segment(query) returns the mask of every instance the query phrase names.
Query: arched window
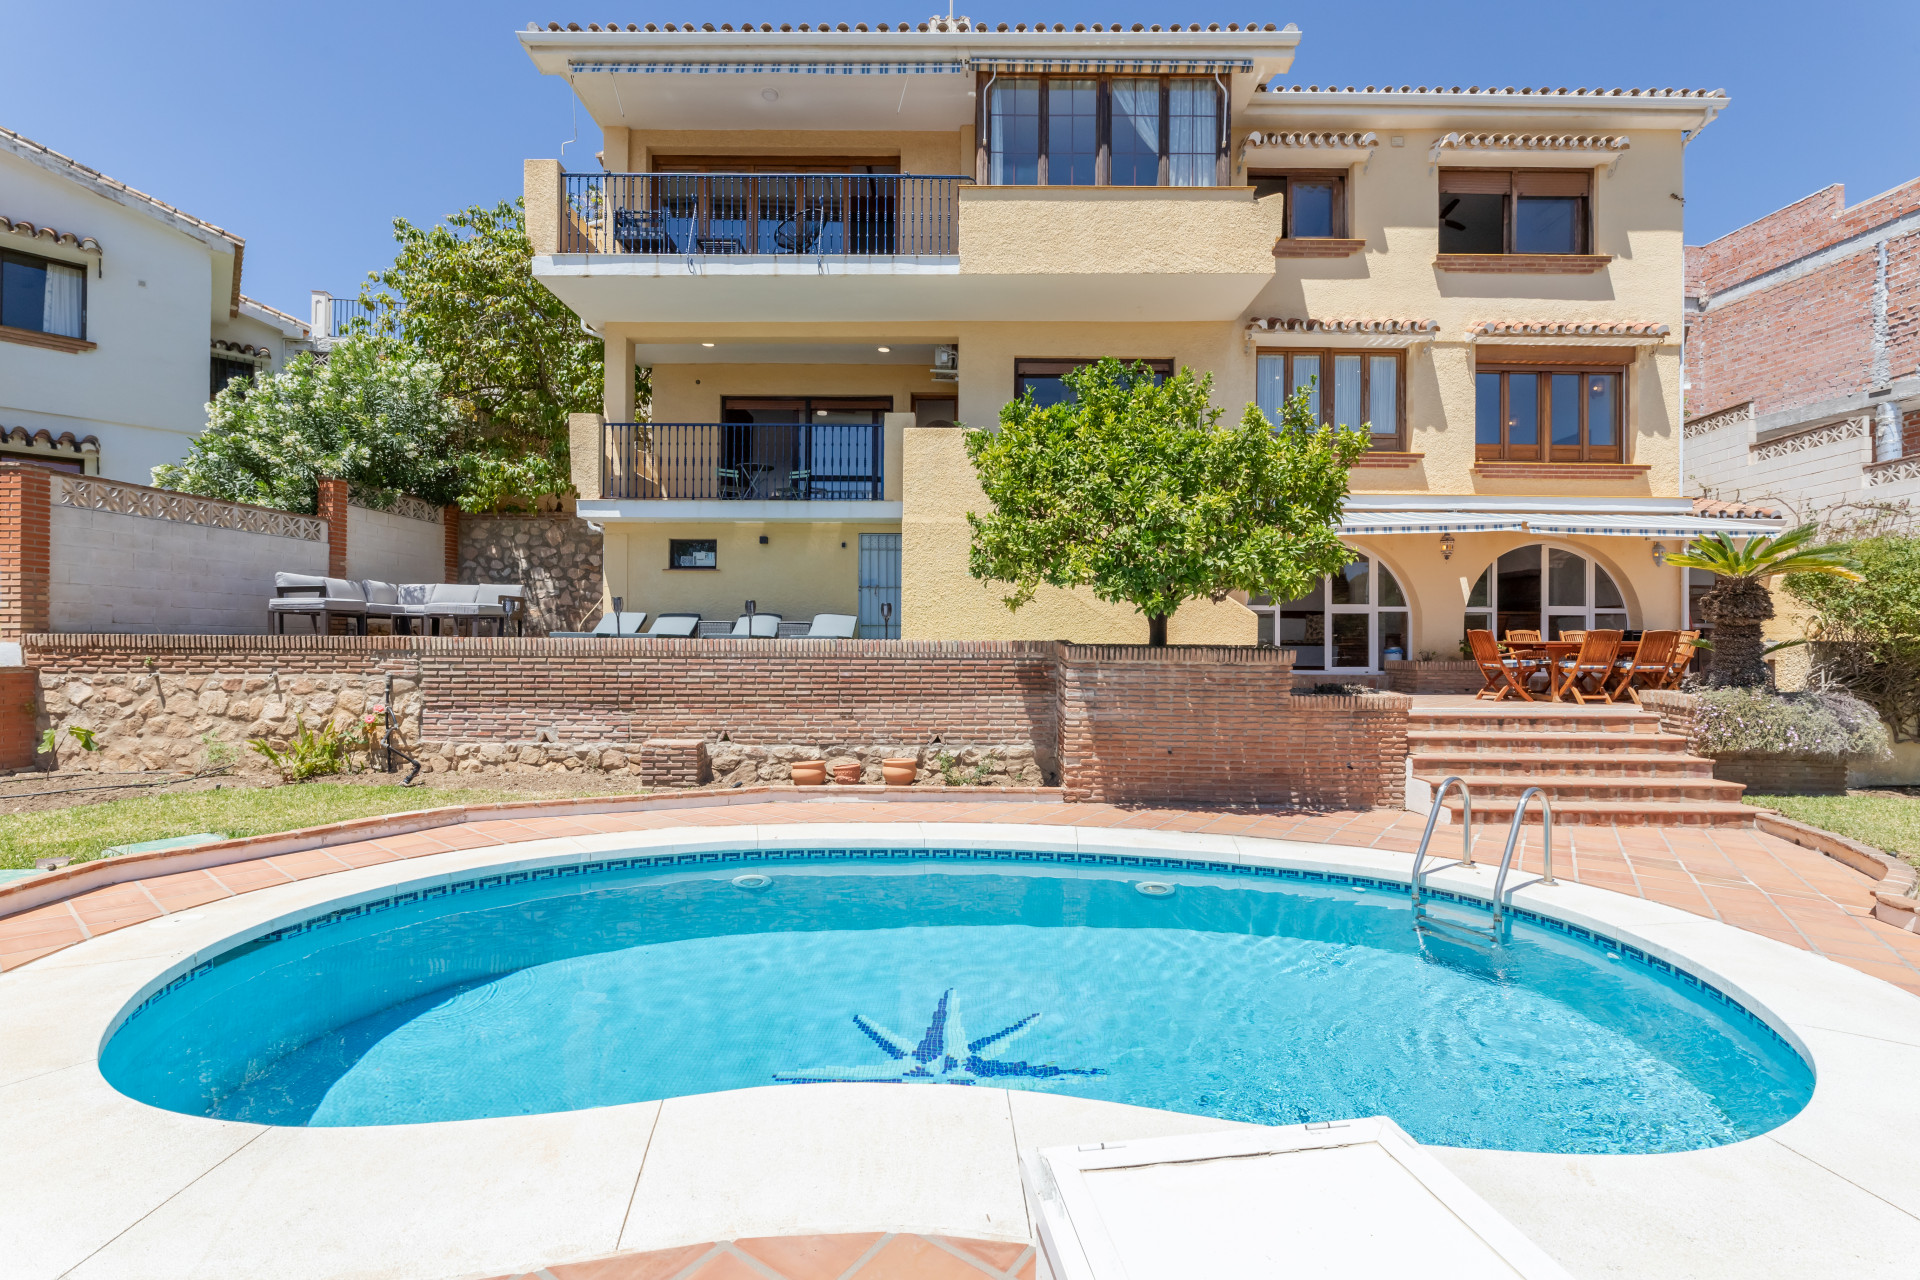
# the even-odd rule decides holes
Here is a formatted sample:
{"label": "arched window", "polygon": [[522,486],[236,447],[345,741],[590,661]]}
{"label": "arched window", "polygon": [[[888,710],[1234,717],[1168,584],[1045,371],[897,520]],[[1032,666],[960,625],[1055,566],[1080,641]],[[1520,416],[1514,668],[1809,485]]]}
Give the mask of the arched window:
{"label": "arched window", "polygon": [[1392,572],[1375,557],[1364,556],[1323,580],[1311,594],[1277,605],[1268,597],[1256,597],[1251,604],[1259,616],[1259,642],[1296,651],[1296,670],[1379,671],[1383,662],[1409,657],[1410,615],[1406,596]]}
{"label": "arched window", "polygon": [[1629,622],[1622,592],[1605,569],[1577,552],[1533,543],[1504,553],[1477,579],[1467,602],[1465,630],[1488,630],[1502,638],[1511,629],[1538,630],[1545,639],[1557,639],[1564,630],[1627,629]]}

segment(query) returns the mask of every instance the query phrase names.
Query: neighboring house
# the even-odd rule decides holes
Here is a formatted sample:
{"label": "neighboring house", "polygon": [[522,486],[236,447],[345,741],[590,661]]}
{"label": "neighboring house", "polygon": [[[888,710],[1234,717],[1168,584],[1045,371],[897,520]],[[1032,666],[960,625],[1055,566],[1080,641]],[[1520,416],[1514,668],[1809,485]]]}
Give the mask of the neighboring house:
{"label": "neighboring house", "polygon": [[14,132],[0,129],[0,459],[23,459],[147,485],[154,465],[179,461],[205,423],[206,401],[229,379],[280,366],[292,351],[311,346],[304,322],[241,295],[242,238],[124,185]]}
{"label": "neighboring house", "polygon": [[335,340],[348,334],[356,321],[371,322],[372,317],[368,307],[357,297],[337,297],[325,290],[312,290],[310,296],[310,329],[317,347],[321,351],[330,350]]}
{"label": "neighboring house", "polygon": [[[554,160],[527,162],[525,197],[536,275],[607,341],[604,415],[574,423],[579,513],[604,528],[606,591],[632,609],[732,618],[747,600],[789,618],[857,611],[864,635],[1144,642],[1145,619],[1082,593],[1048,591],[1016,614],[967,573],[968,512],[984,502],[953,423],[988,426],[1014,396],[1059,397],[1065,370],[1106,355],[1207,372],[1228,415],[1311,386],[1324,419],[1371,429],[1373,452],[1354,468],[1344,536],[1362,558],[1304,600],[1192,603],[1170,621],[1173,642],[1281,643],[1308,669],[1365,673],[1396,657],[1455,656],[1464,628],[1673,627],[1687,616],[1683,576],[1662,561],[1690,535],[1756,521],[1695,513],[1680,484],[1683,147],[1727,105],[1719,91],[1276,86],[1301,36],[1291,27],[1033,29],[935,19],[914,28],[532,27],[519,38],[542,73],[565,77],[604,132],[603,172],[564,173]],[[634,363],[652,366],[651,422],[634,423]]]}
{"label": "neighboring house", "polygon": [[1777,503],[1799,519],[1840,518],[1904,504],[1911,516],[1920,500],[1920,178],[1850,208],[1837,184],[1703,246],[1687,247],[1686,405],[1686,489],[1716,498]]}

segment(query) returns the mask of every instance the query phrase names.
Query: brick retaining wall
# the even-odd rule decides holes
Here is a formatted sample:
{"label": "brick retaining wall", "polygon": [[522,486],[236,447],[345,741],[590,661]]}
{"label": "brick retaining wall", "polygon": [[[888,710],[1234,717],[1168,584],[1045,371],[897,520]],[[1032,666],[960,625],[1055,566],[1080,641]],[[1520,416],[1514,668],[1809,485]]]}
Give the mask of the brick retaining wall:
{"label": "brick retaining wall", "polygon": [[451,638],[417,637],[34,635],[25,640],[26,663],[39,669],[42,726],[84,725],[99,732],[104,750],[90,760],[62,760],[63,767],[177,767],[200,762],[210,739],[238,747],[251,737],[285,738],[299,720],[352,725],[391,692],[402,739],[433,757],[430,767],[475,770],[490,767],[622,769],[662,787],[779,780],[793,760],[849,753],[874,767],[886,756],[920,756],[926,779],[940,755],[1000,786],[1060,781],[1073,798],[1128,802],[1243,803],[1349,808],[1401,805],[1409,699],[1401,696],[1294,697],[1290,651],[1226,647],[1075,646],[1043,641],[985,642]]}
{"label": "brick retaining wall", "polygon": [[1404,694],[1475,694],[1485,687],[1486,679],[1473,661],[1435,661],[1391,660],[1384,663],[1391,690]]}

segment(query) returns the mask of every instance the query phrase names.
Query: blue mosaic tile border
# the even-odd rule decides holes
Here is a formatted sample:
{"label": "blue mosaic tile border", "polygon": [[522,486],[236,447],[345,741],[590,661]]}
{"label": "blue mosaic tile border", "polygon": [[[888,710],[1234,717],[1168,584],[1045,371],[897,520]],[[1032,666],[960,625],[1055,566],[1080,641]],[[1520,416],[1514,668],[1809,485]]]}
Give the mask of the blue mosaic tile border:
{"label": "blue mosaic tile border", "polygon": [[[827,861],[1014,863],[1216,874],[1407,893],[1408,883],[1366,875],[1144,855],[1093,854],[1070,851],[983,850],[957,848],[851,848],[710,851],[629,856],[486,875],[394,894],[330,911],[251,939],[181,973],[128,1012],[119,1025],[124,1026],[166,996],[220,966],[284,939],[428,901],[521,884],[584,878],[610,872],[765,863],[809,863]],[[1642,949],[1581,926],[1521,907],[1508,907],[1506,917],[1582,941],[1608,954],[1663,974],[1718,1003],[1767,1038],[1799,1054],[1771,1024],[1720,988]],[[1483,899],[1429,887],[1422,897],[1489,912]]]}

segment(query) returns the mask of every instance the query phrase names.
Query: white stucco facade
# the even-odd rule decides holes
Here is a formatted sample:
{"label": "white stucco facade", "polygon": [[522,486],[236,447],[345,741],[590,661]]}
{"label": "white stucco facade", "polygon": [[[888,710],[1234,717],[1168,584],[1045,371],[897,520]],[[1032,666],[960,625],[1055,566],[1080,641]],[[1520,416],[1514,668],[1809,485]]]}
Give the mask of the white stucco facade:
{"label": "white stucco facade", "polygon": [[87,436],[97,441],[97,457],[85,469],[110,478],[148,484],[153,466],[179,461],[205,422],[212,356],[223,355],[262,367],[279,367],[293,350],[308,345],[304,323],[240,296],[244,243],[241,238],[138,192],[16,134],[0,128],[0,250],[34,260],[84,269],[84,325],[78,338],[52,336],[0,325],[0,454],[80,459]]}

